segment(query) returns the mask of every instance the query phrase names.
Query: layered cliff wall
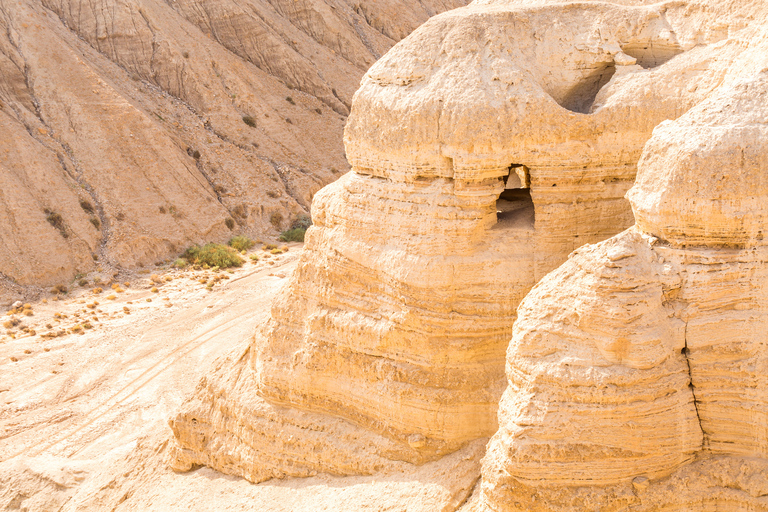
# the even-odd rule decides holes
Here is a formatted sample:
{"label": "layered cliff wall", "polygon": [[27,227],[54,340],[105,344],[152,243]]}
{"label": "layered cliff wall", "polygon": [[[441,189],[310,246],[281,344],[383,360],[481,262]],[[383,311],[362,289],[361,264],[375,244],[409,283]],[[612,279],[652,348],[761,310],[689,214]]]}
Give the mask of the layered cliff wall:
{"label": "layered cliff wall", "polygon": [[766,328],[768,324],[768,250],[763,233],[768,225],[768,156],[766,115],[768,111],[768,42],[762,29],[751,32],[749,48],[739,57],[718,92],[674,122],[662,123],[644,148],[636,185],[627,193],[637,222],[634,227],[604,242],[581,248],[562,266],[542,280],[523,301],[507,356],[508,385],[499,409],[500,428],[491,441],[484,461],[482,494],[474,509],[500,511],[617,510],[768,510],[766,479]]}
{"label": "layered cliff wall", "polygon": [[98,266],[129,267],[150,264],[176,255],[191,244],[225,240],[235,233],[271,236],[288,227],[293,217],[308,210],[314,193],[348,169],[340,139],[352,96],[365,70],[393,44],[433,14],[467,3],[462,0],[411,2],[309,2],[257,1],[241,3],[213,0],[195,2],[48,0],[0,3],[0,189],[0,300],[9,289],[20,293],[23,286],[68,284],[76,274],[89,272]]}
{"label": "layered cliff wall", "polygon": [[[750,24],[755,6],[747,2],[728,12],[704,2],[674,2],[645,5],[621,5],[601,2],[534,4],[487,1],[436,16],[394,48],[368,71],[355,98],[344,136],[352,171],[317,194],[313,204],[314,227],[309,231],[303,258],[281,297],[273,304],[271,321],[255,336],[248,354],[232,365],[230,382],[210,378],[171,423],[175,435],[174,466],[184,470],[200,463],[257,481],[279,475],[305,475],[317,470],[345,475],[385,468],[402,461],[422,463],[496,431],[497,403],[505,386],[504,359],[520,300],[536,282],[582,244],[602,240],[632,225],[631,209],[623,196],[632,184],[642,148],[659,122],[676,118],[705,99],[734,71],[733,63],[751,44]],[[363,446],[328,455],[315,433],[327,421],[363,440]],[[291,424],[290,447],[272,438]],[[306,424],[294,430],[294,411],[301,411]]]}

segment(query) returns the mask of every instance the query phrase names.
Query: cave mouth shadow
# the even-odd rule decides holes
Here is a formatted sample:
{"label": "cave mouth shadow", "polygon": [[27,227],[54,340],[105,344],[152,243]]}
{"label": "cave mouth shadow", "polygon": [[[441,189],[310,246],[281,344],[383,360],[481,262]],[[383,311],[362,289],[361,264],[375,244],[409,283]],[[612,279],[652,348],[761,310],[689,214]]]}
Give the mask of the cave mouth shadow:
{"label": "cave mouth shadow", "polygon": [[615,64],[611,63],[595,70],[586,77],[578,84],[571,89],[559,103],[564,108],[573,112],[585,114],[589,114],[592,106],[599,92],[612,78],[616,70]]}
{"label": "cave mouth shadow", "polygon": [[504,180],[504,188],[497,199],[496,203],[497,227],[505,229],[511,228],[524,229],[533,229],[535,220],[534,205],[531,194],[529,169],[525,166],[514,164],[509,167],[508,173]]}

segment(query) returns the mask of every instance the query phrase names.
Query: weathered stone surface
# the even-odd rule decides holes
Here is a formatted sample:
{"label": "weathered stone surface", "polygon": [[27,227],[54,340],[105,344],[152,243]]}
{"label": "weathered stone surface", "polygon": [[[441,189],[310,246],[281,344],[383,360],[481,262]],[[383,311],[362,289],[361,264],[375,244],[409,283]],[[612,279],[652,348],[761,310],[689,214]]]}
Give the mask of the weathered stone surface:
{"label": "weathered stone surface", "polygon": [[[301,450],[294,452],[272,441],[273,433],[293,421],[255,407],[247,417],[236,404],[258,398],[268,404],[328,415],[398,447],[383,449],[393,460],[422,463],[496,431],[498,401],[505,386],[504,359],[520,300],[540,278],[563,262],[576,247],[606,238],[632,225],[631,209],[623,196],[633,183],[638,158],[655,125],[679,116],[708,97],[733,71],[733,63],[750,42],[748,19],[754,4],[746,4],[729,14],[699,2],[671,2],[649,5],[587,2],[576,5],[486,1],[436,16],[399,44],[369,70],[355,96],[344,139],[352,171],[316,195],[304,256],[284,292],[274,303],[270,322],[253,339],[249,363],[225,389],[239,389],[246,380],[248,392],[200,394],[173,420],[178,468],[202,464],[258,480],[277,474],[302,475],[308,470]],[[680,321],[659,328],[661,343],[649,343],[623,356],[643,367],[666,364],[656,375],[629,372],[610,385],[642,383],[659,378],[663,389],[649,388],[647,396],[679,414],[681,434],[664,431],[648,451],[646,463],[661,472],[675,455],[678,466],[688,460],[700,441],[687,413],[693,410],[680,353],[675,360],[661,355],[679,343]],[[638,256],[634,286],[644,289],[646,304],[637,306],[637,331],[642,332],[660,313],[658,267]],[[312,467],[341,474],[372,471],[361,459],[353,468],[331,450],[328,456],[312,457]],[[594,315],[608,331],[622,328],[623,316],[611,324],[608,310]],[[615,450],[627,463],[611,468],[619,475],[633,465],[636,454]],[[229,465],[218,461],[244,449],[250,454]],[[245,444],[226,432],[231,421],[237,424]],[[634,398],[617,392],[616,405]],[[206,410],[226,411],[200,420]],[[592,469],[587,465],[579,468],[587,479]],[[195,441],[204,434],[207,445]]]}
{"label": "weathered stone surface", "polygon": [[768,212],[768,126],[768,63],[765,33],[756,29],[722,86],[712,96],[675,121],[658,126],[640,159],[637,183],[628,194],[637,222],[632,228],[600,244],[582,247],[562,266],[542,280],[523,301],[507,356],[508,386],[499,409],[499,430],[492,439],[484,462],[482,495],[473,509],[498,511],[617,510],[767,510],[765,475],[767,467],[766,333],[768,329],[768,243],[763,238]]}
{"label": "weathered stone surface", "polygon": [[[0,302],[10,289],[20,294],[19,286],[67,284],[76,274],[107,266],[119,268],[150,264],[178,254],[191,244],[227,240],[235,231],[255,236],[272,236],[288,227],[293,217],[308,210],[314,193],[348,168],[340,141],[351,98],[364,72],[382,53],[434,13],[466,4],[466,0],[363,2],[307,2],[255,0],[244,4],[220,0],[169,3],[153,0],[50,0],[40,1],[0,1],[0,185],[3,191],[0,203]],[[60,221],[47,223],[48,211],[57,214]]]}

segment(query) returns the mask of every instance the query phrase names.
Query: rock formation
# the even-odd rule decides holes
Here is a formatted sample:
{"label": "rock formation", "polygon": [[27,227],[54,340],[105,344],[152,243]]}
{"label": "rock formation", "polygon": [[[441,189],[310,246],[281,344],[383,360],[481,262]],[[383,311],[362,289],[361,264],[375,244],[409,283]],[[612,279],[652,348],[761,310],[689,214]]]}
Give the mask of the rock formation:
{"label": "rock formation", "polygon": [[644,148],[636,183],[628,194],[636,220],[634,227],[602,243],[580,248],[565,264],[539,282],[522,303],[507,356],[508,387],[501,401],[498,432],[492,438],[484,461],[482,493],[475,510],[510,511],[557,511],[768,510],[768,401],[765,393],[768,383],[768,246],[764,234],[768,224],[768,43],[764,31],[755,30],[750,41],[717,92],[674,122],[662,123]]}
{"label": "rock formation", "polygon": [[68,284],[75,275],[102,266],[129,267],[148,264],[173,256],[194,243],[226,240],[235,231],[254,235],[273,234],[287,228],[292,217],[308,209],[314,193],[347,169],[340,137],[353,92],[366,69],[393,44],[436,12],[466,4],[466,0],[311,2],[253,0],[244,4],[218,0],[167,2],[152,0],[77,0],[1,1],[0,6],[0,204],[0,293],[22,286]]}
{"label": "rock formation", "polygon": [[[602,240],[632,225],[631,209],[623,196],[632,184],[642,149],[657,124],[681,115],[712,94],[732,70],[733,61],[744,49],[755,4],[745,3],[729,13],[698,1],[635,5],[589,2],[574,4],[488,1],[435,16],[394,48],[368,71],[355,98],[344,136],[352,171],[316,195],[312,209],[314,222],[300,264],[281,297],[273,304],[271,321],[255,337],[248,353],[202,383],[197,394],[171,422],[176,442],[172,464],[180,470],[203,464],[256,481],[283,475],[303,476],[316,471],[352,474],[430,460],[497,431],[497,403],[505,386],[504,358],[520,301],[536,282],[582,244]],[[696,444],[695,436],[658,442],[672,450]],[[667,403],[685,412],[689,403],[671,394]],[[683,378],[670,371],[670,390]]]}

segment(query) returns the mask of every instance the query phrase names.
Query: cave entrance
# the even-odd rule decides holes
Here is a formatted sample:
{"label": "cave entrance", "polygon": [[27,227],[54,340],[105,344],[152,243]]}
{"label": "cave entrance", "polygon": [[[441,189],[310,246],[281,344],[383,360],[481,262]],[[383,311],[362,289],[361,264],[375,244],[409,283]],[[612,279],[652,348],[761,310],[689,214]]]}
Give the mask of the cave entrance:
{"label": "cave entrance", "polygon": [[509,167],[507,175],[504,179],[504,188],[496,202],[497,225],[506,228],[515,228],[532,229],[534,225],[534,207],[530,190],[530,175],[529,170],[525,165],[514,164]]}
{"label": "cave entrance", "polygon": [[571,89],[559,103],[563,107],[571,111],[585,114],[589,114],[597,95],[604,85],[608,83],[613,76],[616,70],[615,64],[611,63],[597,69],[582,79],[582,81]]}

